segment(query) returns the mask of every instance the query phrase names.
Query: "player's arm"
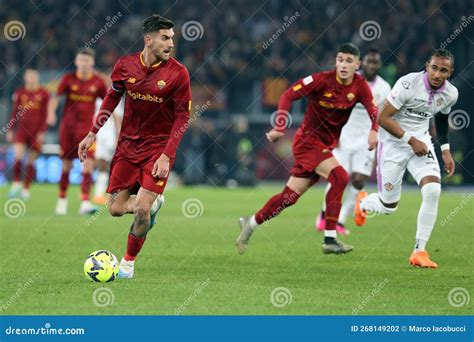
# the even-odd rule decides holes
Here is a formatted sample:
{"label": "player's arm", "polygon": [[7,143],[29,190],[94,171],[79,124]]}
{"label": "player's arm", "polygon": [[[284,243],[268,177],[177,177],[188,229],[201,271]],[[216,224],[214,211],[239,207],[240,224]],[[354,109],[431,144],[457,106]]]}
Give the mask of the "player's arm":
{"label": "player's arm", "polygon": [[43,102],[42,102],[40,114],[41,118],[41,122],[43,123],[41,128],[37,135],[37,140],[41,143],[43,142],[45,134],[48,129],[48,119],[47,121],[48,113],[48,105],[50,101],[50,96],[49,92],[45,91],[44,90],[44,95]]}
{"label": "player's arm", "polygon": [[175,158],[176,152],[179,144],[186,130],[189,118],[191,106],[191,102],[190,79],[188,71],[184,68],[183,68],[177,78],[178,85],[172,96],[172,100],[174,104],[175,116],[167,144],[163,152],[154,164],[152,171],[152,176],[162,178],[168,176],[170,160]]}
{"label": "player's arm", "polygon": [[377,116],[378,118],[378,108],[375,103],[372,92],[366,81],[364,81],[359,91],[359,100],[362,104],[366,110],[372,123],[368,138],[368,149],[372,150],[376,147],[378,139],[378,130],[379,126]]}
{"label": "player's arm", "polygon": [[69,79],[67,75],[64,75],[61,80],[59,85],[56,91],[56,94],[51,96],[48,102],[47,109],[47,123],[49,126],[53,126],[56,124],[57,118],[56,112],[60,102],[60,98],[66,95],[69,91]]}
{"label": "player's arm", "polygon": [[10,119],[6,127],[8,128],[7,135],[6,133],[6,138],[7,142],[11,143],[13,140],[13,131],[17,121],[18,121],[16,117],[18,112],[19,102],[19,96],[18,92],[14,92],[12,96],[12,109],[10,115]]}
{"label": "player's arm", "polygon": [[302,98],[310,94],[314,90],[316,85],[318,84],[317,75],[313,74],[296,82],[281,95],[276,116],[274,122],[272,123],[273,129],[266,133],[266,137],[270,142],[274,142],[281,138],[284,134],[284,132],[288,125],[291,121],[289,117],[291,108],[293,102]]}
{"label": "player's arm", "polygon": [[453,175],[455,171],[455,165],[454,161],[450,152],[450,147],[448,135],[449,126],[448,115],[439,113],[435,117],[435,125],[439,143],[440,143],[440,148],[442,152],[442,157],[444,164],[444,168],[447,173],[449,177]]}

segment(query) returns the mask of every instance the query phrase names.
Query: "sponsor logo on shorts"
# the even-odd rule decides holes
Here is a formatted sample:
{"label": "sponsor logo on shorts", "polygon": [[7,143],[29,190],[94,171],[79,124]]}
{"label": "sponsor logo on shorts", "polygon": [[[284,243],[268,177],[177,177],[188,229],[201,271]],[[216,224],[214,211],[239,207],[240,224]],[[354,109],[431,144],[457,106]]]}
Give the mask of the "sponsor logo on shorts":
{"label": "sponsor logo on shorts", "polygon": [[392,184],[389,182],[385,183],[384,186],[385,190],[389,191],[393,190],[394,187],[393,184]]}
{"label": "sponsor logo on shorts", "polygon": [[164,184],[164,182],[165,181],[161,180],[157,182],[156,185],[161,186],[165,185]]}

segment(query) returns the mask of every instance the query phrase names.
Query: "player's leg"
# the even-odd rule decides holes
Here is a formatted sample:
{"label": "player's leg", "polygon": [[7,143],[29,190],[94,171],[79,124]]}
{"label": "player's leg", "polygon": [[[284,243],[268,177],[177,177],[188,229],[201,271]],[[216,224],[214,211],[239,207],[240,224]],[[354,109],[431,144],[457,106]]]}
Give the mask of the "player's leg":
{"label": "player's leg", "polygon": [[61,215],[66,215],[68,206],[67,196],[67,190],[69,186],[69,175],[73,165],[73,159],[62,159],[62,170],[60,179],[59,184],[59,196],[56,207],[56,214]]}
{"label": "player's leg", "polygon": [[426,246],[432,233],[437,216],[439,199],[441,192],[441,178],[439,166],[432,144],[426,144],[430,148],[430,152],[427,156],[419,157],[414,156],[408,163],[408,170],[420,186],[422,195],[422,200],[417,219],[416,243],[412,254],[409,260],[411,265],[432,268],[436,268],[437,264],[431,260],[426,250]]}
{"label": "player's leg", "polygon": [[326,207],[326,225],[324,233],[323,252],[326,253],[346,253],[351,251],[353,247],[343,243],[337,239],[337,234],[336,227],[341,207],[342,197],[349,180],[348,174],[335,158],[332,156],[320,162],[315,171],[318,175],[327,179],[330,184],[330,187],[325,197]]}
{"label": "player's leg", "polygon": [[121,191],[115,192],[110,196],[108,204],[109,208],[109,212],[112,216],[117,217],[123,216],[125,214],[131,214],[134,212],[135,202],[136,195],[132,193],[129,189],[126,189]]}
{"label": "player's leg", "polygon": [[82,215],[92,214],[96,212],[98,208],[90,202],[90,191],[92,184],[92,174],[94,170],[95,159],[89,156],[82,164],[82,169],[81,192],[81,203],[80,207],[79,212]]}
{"label": "player's leg", "polygon": [[22,159],[25,153],[26,147],[25,143],[15,142],[13,145],[14,156],[13,175],[13,180],[11,188],[10,188],[8,196],[11,198],[16,196],[21,189],[21,183],[22,163]]}
{"label": "player's leg", "polygon": [[35,168],[34,164],[39,154],[39,152],[35,149],[30,149],[27,160],[26,172],[23,185],[22,196],[23,199],[29,199],[30,195],[29,189],[35,177]]}
{"label": "player's leg", "polygon": [[304,194],[315,182],[317,178],[315,174],[313,178],[306,178],[291,176],[283,190],[269,199],[263,207],[252,216],[244,217],[239,218],[239,222],[241,231],[236,241],[237,250],[240,254],[244,253],[247,248],[250,237],[257,227],[281,213],[284,209],[289,207],[297,202],[298,198]]}

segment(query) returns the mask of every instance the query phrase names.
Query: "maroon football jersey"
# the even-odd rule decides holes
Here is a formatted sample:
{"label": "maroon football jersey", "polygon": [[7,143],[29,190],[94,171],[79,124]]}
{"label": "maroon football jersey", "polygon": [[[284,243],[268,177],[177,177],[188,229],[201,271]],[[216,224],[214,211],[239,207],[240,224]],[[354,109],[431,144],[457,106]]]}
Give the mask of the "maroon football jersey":
{"label": "maroon football jersey", "polygon": [[[118,143],[115,158],[125,158],[136,163],[140,163],[151,158],[158,158],[161,153],[165,153],[169,158],[174,158],[180,139],[184,132],[188,120],[191,103],[190,81],[187,69],[172,57],[167,61],[158,62],[148,68],[144,63],[140,52],[120,58],[115,65],[111,76],[113,84],[108,96],[117,96],[113,93],[123,93],[125,97],[125,109]],[[94,134],[98,130],[97,123],[101,126],[99,119],[91,130]],[[106,103],[100,109],[108,108],[108,98]]]}
{"label": "maroon football jersey", "polygon": [[280,100],[278,116],[276,122],[281,124],[276,129],[280,131],[284,130],[285,123],[288,122],[286,116],[291,108],[291,102],[306,96],[308,101],[303,122],[301,124],[297,134],[303,136],[310,136],[322,142],[327,146],[332,147],[336,146],[342,129],[348,120],[350,114],[356,103],[361,102],[369,114],[372,124],[372,129],[378,130],[378,126],[376,122],[378,110],[374,103],[372,93],[365,79],[358,74],[355,74],[352,84],[344,85],[337,79],[335,70],[313,74],[294,83],[293,86],[286,91]]}
{"label": "maroon football jersey", "polygon": [[65,125],[67,129],[76,132],[81,132],[82,135],[87,133],[91,125],[95,111],[95,104],[98,97],[104,98],[107,92],[106,86],[102,78],[96,74],[92,74],[90,78],[86,80],[82,80],[77,77],[76,73],[72,72],[64,75],[57,90],[57,96],[66,95],[66,102],[64,107],[61,125]]}
{"label": "maroon football jersey", "polygon": [[41,132],[47,131],[46,117],[47,119],[47,106],[50,96],[46,88],[40,87],[34,91],[28,90],[23,86],[15,91],[12,97],[12,109],[8,126],[11,129],[16,128],[16,132],[22,130],[31,135],[34,136]]}

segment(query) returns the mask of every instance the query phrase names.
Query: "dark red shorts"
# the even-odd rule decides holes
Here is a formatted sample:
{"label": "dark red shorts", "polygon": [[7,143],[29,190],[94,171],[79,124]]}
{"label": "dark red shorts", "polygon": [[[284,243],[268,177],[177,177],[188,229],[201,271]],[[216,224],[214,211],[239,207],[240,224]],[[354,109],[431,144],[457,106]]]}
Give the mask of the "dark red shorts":
{"label": "dark red shorts", "polygon": [[[79,131],[72,129],[66,125],[61,125],[59,132],[60,152],[59,156],[63,159],[67,159],[72,160],[78,157],[78,148],[79,144],[85,137],[89,131]],[[95,154],[95,142],[88,151],[87,154],[87,158],[94,158]]]}
{"label": "dark red shorts", "polygon": [[[127,189],[132,190],[140,187],[158,194],[162,194],[167,183],[168,177],[164,178],[155,178],[152,174],[153,166],[157,159],[151,159],[143,165],[134,163],[122,158],[114,158],[111,163],[109,184],[107,192],[112,194]],[[170,162],[170,171],[173,164],[173,159]]]}
{"label": "dark red shorts", "polygon": [[14,143],[23,144],[25,144],[27,148],[33,151],[40,153],[42,144],[41,143],[37,138],[37,133],[33,134],[27,131],[23,130],[17,130],[14,137]]}
{"label": "dark red shorts", "polygon": [[291,170],[291,175],[295,177],[308,178],[314,178],[314,183],[320,178],[315,172],[316,167],[325,160],[333,157],[332,149],[316,139],[309,137],[296,136],[292,147],[295,160]]}

